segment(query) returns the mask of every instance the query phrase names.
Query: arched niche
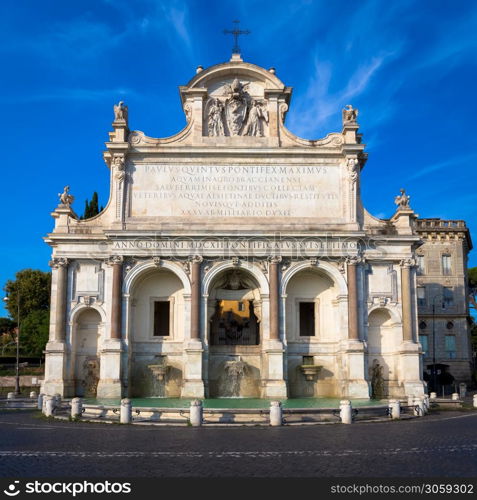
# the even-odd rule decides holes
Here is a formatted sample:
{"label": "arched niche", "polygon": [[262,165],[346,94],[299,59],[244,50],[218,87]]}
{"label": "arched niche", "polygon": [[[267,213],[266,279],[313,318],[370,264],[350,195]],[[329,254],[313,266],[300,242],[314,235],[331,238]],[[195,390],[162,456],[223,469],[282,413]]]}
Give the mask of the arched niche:
{"label": "arched niche", "polygon": [[220,346],[259,345],[261,341],[260,328],[262,317],[262,305],[259,284],[252,274],[243,269],[234,268],[225,270],[214,278],[210,284],[208,299],[207,315],[208,319],[208,341],[211,346]]}
{"label": "arched niche", "polygon": [[77,313],[74,318],[73,323],[72,350],[74,362],[74,375],[75,395],[85,397],[96,397],[97,389],[100,373],[100,359],[98,353],[98,342],[101,332],[101,317],[98,311],[92,308],[85,308]]}

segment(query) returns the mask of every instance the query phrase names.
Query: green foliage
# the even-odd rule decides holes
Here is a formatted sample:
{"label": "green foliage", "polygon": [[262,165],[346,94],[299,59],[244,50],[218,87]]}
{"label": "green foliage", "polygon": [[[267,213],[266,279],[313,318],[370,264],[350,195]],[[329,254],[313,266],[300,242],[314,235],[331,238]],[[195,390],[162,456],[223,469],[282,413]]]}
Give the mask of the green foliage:
{"label": "green foliage", "polygon": [[20,347],[23,354],[28,354],[32,356],[37,356],[41,357],[46,345],[48,341],[49,329],[49,311],[43,310],[36,310],[31,312],[21,321],[20,336]]}
{"label": "green foliage", "polygon": [[[97,215],[100,211],[98,201],[98,196],[97,192],[94,192],[92,196],[91,201],[86,200],[85,203],[85,208],[84,213],[81,217],[81,219],[88,219]],[[101,207],[102,211],[103,207]]]}
{"label": "green foliage", "polygon": [[473,288],[477,288],[477,267],[473,267],[468,269],[469,286]]}
{"label": "green foliage", "polygon": [[8,334],[12,335],[13,331],[16,326],[16,322],[9,318],[4,317],[0,317],[0,335]]}
{"label": "green foliage", "polygon": [[51,273],[32,269],[25,269],[15,273],[16,280],[8,280],[4,288],[8,295],[8,301],[6,304],[6,308],[15,322],[18,322],[18,313],[19,311],[21,323],[32,311],[49,311],[50,303]]}

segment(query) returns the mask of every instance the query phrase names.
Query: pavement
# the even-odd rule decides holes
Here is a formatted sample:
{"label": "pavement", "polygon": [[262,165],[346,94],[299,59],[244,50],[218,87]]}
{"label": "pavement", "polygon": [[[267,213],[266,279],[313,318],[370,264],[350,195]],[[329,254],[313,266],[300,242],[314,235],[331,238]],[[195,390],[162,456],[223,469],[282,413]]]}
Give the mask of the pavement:
{"label": "pavement", "polygon": [[205,427],[159,427],[55,421],[45,419],[39,412],[31,410],[12,411],[0,410],[0,477],[20,478],[77,477],[101,478],[108,477],[152,477],[156,478],[203,477],[375,477],[477,477],[477,411],[446,410],[434,412],[425,418],[377,423],[366,423],[272,427],[235,427],[231,428]]}

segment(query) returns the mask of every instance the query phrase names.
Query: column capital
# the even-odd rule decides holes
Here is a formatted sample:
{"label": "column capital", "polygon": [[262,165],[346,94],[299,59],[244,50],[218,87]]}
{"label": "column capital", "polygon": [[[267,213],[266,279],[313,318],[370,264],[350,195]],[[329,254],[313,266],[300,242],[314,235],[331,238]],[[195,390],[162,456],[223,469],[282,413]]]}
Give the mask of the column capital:
{"label": "column capital", "polygon": [[273,256],[269,256],[268,259],[271,264],[278,264],[282,261],[282,257],[280,256],[275,255]]}
{"label": "column capital", "polygon": [[355,266],[365,262],[365,260],[363,256],[359,255],[355,255],[357,256],[347,256],[345,259],[345,264]]}
{"label": "column capital", "polygon": [[106,262],[108,266],[121,265],[123,264],[124,258],[122,255],[111,255],[113,256],[109,256]]}
{"label": "column capital", "polygon": [[190,256],[188,260],[193,264],[201,264],[204,260],[204,258],[200,255],[192,255],[194,256]]}
{"label": "column capital", "polygon": [[415,258],[405,258],[407,259],[402,259],[400,262],[400,266],[404,268],[411,268],[416,266],[417,264],[417,262]]}
{"label": "column capital", "polygon": [[49,262],[49,266],[53,268],[54,269],[63,268],[68,266],[68,259],[64,257],[54,257],[56,258],[52,258]]}

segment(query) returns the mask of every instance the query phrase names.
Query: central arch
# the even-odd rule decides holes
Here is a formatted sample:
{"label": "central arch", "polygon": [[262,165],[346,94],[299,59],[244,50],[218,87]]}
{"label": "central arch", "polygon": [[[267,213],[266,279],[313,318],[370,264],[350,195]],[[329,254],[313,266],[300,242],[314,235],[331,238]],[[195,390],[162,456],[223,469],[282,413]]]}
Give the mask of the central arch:
{"label": "central arch", "polygon": [[217,267],[204,283],[206,293],[204,295],[206,324],[204,330],[204,340],[208,347],[208,360],[206,374],[209,397],[260,397],[260,382],[262,369],[261,348],[264,333],[263,322],[264,313],[262,288],[269,288],[253,266],[222,265]]}

